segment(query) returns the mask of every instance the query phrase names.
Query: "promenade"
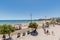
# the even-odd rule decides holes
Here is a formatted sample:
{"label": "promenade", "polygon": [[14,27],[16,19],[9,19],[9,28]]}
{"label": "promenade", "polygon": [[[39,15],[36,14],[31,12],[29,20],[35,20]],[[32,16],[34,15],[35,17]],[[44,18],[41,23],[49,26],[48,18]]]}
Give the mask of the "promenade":
{"label": "promenade", "polygon": [[[52,26],[48,28],[48,29],[50,33],[49,35],[45,34],[44,33],[43,29],[41,28],[42,29],[37,29],[38,35],[36,36],[29,35],[31,34],[18,38],[16,38],[15,34],[13,37],[14,40],[60,40],[60,25],[55,25],[55,27]],[[53,35],[52,33],[53,30]]]}
{"label": "promenade", "polygon": [[[11,37],[13,38],[13,40],[60,40],[60,25],[55,25],[55,27],[51,26],[49,28],[46,28],[47,30],[49,30],[49,34],[48,35],[47,34],[44,34],[44,30],[42,28],[39,28],[37,29],[38,35],[37,36],[32,36],[31,34],[27,34],[27,31],[24,29],[25,33],[26,33],[25,36],[22,36],[23,34],[21,34],[21,36],[19,38],[17,38],[17,32],[15,32],[14,34],[11,35]],[[2,35],[0,35],[0,40],[2,40]],[[31,30],[31,29],[27,29],[27,30]],[[17,31],[21,33],[20,31]],[[22,33],[23,33],[23,32]]]}

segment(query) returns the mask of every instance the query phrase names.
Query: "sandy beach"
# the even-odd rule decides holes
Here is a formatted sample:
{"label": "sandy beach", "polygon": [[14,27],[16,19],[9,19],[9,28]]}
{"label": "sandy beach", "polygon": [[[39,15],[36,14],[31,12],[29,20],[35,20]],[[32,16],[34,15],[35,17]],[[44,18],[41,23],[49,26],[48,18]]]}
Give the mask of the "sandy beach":
{"label": "sandy beach", "polygon": [[[59,40],[60,38],[60,26],[59,28],[60,25],[55,25],[55,27],[51,26],[48,28],[47,27],[48,31],[49,29],[50,35],[48,35],[44,34],[44,32],[42,28],[41,27],[44,22],[45,24],[45,21],[39,21],[41,22],[36,22],[38,25],[38,30],[37,28],[38,35],[37,36],[33,36],[29,34],[28,36],[27,33],[26,34],[25,36],[22,36],[23,34],[22,33],[24,32],[28,32],[27,31],[27,30],[31,30],[33,29],[28,29],[28,25],[30,24],[26,23],[22,23],[22,27],[23,29],[18,31],[14,31],[16,32],[14,33],[10,36],[14,39],[12,40]],[[21,33],[21,35],[21,37],[17,38],[17,33]],[[0,35],[0,40],[2,40],[2,35]],[[54,33],[52,35],[52,30]],[[7,37],[8,37],[8,36],[7,35]]]}
{"label": "sandy beach", "polygon": [[[51,26],[48,30],[50,31],[50,35],[43,34],[45,33],[44,32],[42,28],[41,29],[37,29],[38,35],[36,36],[28,35],[18,38],[16,38],[15,34],[13,37],[14,40],[59,40],[60,38],[60,26],[59,28],[60,25],[55,25],[55,27]],[[55,34],[52,34],[52,30],[54,33]]]}

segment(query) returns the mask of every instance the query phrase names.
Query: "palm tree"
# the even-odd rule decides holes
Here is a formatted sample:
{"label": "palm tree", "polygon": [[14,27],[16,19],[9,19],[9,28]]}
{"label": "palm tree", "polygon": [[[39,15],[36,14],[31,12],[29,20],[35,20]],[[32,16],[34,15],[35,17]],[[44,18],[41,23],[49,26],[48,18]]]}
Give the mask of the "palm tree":
{"label": "palm tree", "polygon": [[38,26],[38,24],[34,22],[32,22],[29,24],[29,28],[35,28],[34,32],[36,32],[36,30]]}

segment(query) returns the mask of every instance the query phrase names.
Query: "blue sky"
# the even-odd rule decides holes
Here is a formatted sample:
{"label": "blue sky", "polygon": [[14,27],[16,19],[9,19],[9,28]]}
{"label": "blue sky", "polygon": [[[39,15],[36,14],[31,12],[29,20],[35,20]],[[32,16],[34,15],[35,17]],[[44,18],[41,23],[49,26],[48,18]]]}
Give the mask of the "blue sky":
{"label": "blue sky", "polygon": [[46,15],[47,18],[54,17],[60,17],[60,0],[0,0],[0,20],[17,20],[26,19],[30,19],[30,14],[32,13],[33,16],[32,17],[33,19],[44,18]]}

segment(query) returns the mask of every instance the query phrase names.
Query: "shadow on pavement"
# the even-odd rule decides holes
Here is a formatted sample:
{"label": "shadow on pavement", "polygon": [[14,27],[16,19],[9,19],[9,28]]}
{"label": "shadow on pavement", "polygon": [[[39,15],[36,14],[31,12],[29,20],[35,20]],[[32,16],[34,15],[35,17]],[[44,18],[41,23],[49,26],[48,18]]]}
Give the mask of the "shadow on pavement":
{"label": "shadow on pavement", "polygon": [[33,36],[37,36],[38,34],[38,32],[37,31],[33,31],[29,33]]}
{"label": "shadow on pavement", "polygon": [[5,40],[12,40],[12,38],[8,38]]}

